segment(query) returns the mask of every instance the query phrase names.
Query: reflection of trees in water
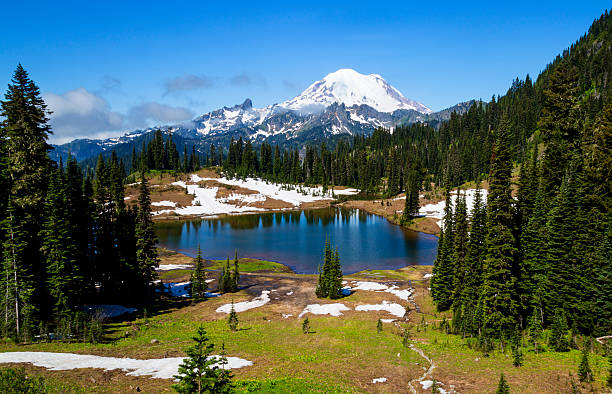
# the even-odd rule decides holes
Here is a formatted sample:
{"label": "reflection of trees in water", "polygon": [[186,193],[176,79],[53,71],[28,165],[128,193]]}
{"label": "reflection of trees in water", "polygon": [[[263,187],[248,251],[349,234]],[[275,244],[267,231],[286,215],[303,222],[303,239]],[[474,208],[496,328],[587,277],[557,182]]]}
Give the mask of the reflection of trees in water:
{"label": "reflection of trees in water", "polygon": [[261,217],[261,223],[262,227],[270,227],[274,225],[274,223],[275,219],[274,214],[262,214]]}
{"label": "reflection of trees in water", "polygon": [[233,229],[251,229],[259,227],[260,219],[260,215],[252,214],[245,215],[229,216],[224,218],[218,219],[223,225],[227,224]]}

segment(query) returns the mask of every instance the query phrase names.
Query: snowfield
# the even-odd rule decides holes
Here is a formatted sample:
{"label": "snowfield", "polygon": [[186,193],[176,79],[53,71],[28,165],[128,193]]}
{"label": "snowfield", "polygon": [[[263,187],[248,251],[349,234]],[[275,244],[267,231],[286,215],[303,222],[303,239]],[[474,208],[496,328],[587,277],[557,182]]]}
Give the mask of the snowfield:
{"label": "snowfield", "polygon": [[311,304],[306,307],[298,316],[299,319],[304,315],[308,313],[319,315],[326,315],[326,314],[337,317],[341,315],[343,311],[347,311],[351,309],[341,303],[336,303],[334,304],[326,304],[322,305],[318,304]]}
{"label": "snowfield", "polygon": [[372,282],[361,281],[357,282],[353,282],[350,284],[354,287],[345,286],[342,291],[348,291],[349,293],[356,290],[370,291],[383,292],[387,292],[392,294],[405,301],[409,300],[409,297],[412,295],[413,289],[406,289],[400,290],[397,285],[388,286],[382,283]]}
{"label": "snowfield", "polygon": [[360,305],[355,308],[356,311],[386,311],[400,318],[404,316],[406,312],[405,308],[403,306],[396,303],[392,303],[384,300],[381,304],[367,305]]}
{"label": "snowfield", "polygon": [[[270,301],[269,295],[271,291],[264,290],[259,297],[255,297],[253,300],[249,301],[238,302],[233,304],[235,312],[243,312],[255,308],[260,307],[266,304]],[[232,303],[229,304],[225,304],[217,308],[216,312],[230,314]]]}
{"label": "snowfield", "polygon": [[190,264],[161,264],[155,269],[159,271],[164,271],[180,269],[187,269],[194,268],[194,265]]}
{"label": "snowfield", "polygon": [[[268,198],[282,201],[298,207],[303,203],[333,199],[331,192],[323,193],[322,187],[301,187],[291,190],[285,190],[282,184],[270,183],[257,178],[235,179],[201,177],[192,173],[189,183],[184,181],[173,182],[172,185],[183,187],[190,194],[195,196],[192,205],[187,207],[176,208],[176,202],[164,201],[152,204],[156,206],[171,206],[175,208],[156,211],[153,215],[157,215],[174,212],[179,215],[209,215],[239,213],[265,211],[266,209],[254,206],[250,204],[265,202]],[[200,187],[197,183],[202,181],[213,181],[232,186],[236,186],[257,192],[247,195],[234,193],[227,197],[221,198],[216,198],[218,187]],[[334,190],[335,195],[350,195],[359,193],[357,189],[348,188],[340,190]]]}
{"label": "snowfield", "polygon": [[[108,371],[119,369],[132,376],[139,376],[148,375],[154,378],[167,379],[172,379],[178,372],[179,365],[183,362],[184,358],[180,357],[173,358],[153,359],[141,360],[137,359],[108,357],[67,353],[37,352],[8,352],[4,353],[0,353],[0,363],[30,363],[35,366],[42,367],[52,370],[68,370],[82,368],[100,368]],[[226,368],[233,369],[240,368],[252,365],[254,364],[250,361],[236,357],[227,357],[228,363]],[[219,356],[211,356],[216,358]]]}
{"label": "snowfield", "polygon": [[[432,218],[437,219],[437,223],[442,229],[442,220],[444,217],[445,201],[443,200],[437,203],[425,205],[419,208],[419,214],[428,217]],[[461,192],[465,195],[468,214],[472,211],[474,204],[474,198],[476,189],[468,189]],[[451,200],[453,203],[453,207],[456,207],[457,191],[451,191]],[[487,190],[481,189],[482,198],[483,202],[486,202],[487,194]]]}

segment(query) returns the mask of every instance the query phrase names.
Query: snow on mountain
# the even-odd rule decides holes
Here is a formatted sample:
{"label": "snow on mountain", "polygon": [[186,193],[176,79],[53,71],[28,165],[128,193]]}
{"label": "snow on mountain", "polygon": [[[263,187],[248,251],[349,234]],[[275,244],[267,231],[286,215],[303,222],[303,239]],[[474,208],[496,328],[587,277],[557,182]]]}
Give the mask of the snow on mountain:
{"label": "snow on mountain", "polygon": [[391,113],[400,109],[413,110],[425,114],[433,113],[430,109],[420,103],[405,97],[396,89],[389,84],[380,76],[375,74],[365,75],[351,69],[342,69],[329,74],[321,80],[314,83],[298,96],[279,105],[281,107],[304,113],[309,113],[321,111],[334,103],[343,103],[348,107],[365,104],[381,112]]}

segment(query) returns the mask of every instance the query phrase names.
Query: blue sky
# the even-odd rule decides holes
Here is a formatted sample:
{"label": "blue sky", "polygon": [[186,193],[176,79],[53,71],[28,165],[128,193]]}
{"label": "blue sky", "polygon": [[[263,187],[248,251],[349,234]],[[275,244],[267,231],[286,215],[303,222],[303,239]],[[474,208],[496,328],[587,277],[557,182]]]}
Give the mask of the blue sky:
{"label": "blue sky", "polygon": [[141,2],[125,1],[28,2],[27,7],[15,1],[3,5],[2,38],[0,45],[0,81],[6,86],[17,63],[21,62],[40,87],[46,100],[55,112],[52,121],[56,134],[51,141],[60,142],[77,137],[98,137],[116,134],[120,131],[157,124],[175,123],[221,107],[241,103],[248,96],[258,108],[296,96],[311,83],[340,68],[352,68],[364,74],[378,73],[406,96],[421,102],[435,111],[472,98],[490,99],[493,94],[504,94],[514,77],[536,76],[556,55],[586,32],[590,24],[610,5],[607,1],[507,2],[374,2],[312,1],[293,4],[269,2]]}

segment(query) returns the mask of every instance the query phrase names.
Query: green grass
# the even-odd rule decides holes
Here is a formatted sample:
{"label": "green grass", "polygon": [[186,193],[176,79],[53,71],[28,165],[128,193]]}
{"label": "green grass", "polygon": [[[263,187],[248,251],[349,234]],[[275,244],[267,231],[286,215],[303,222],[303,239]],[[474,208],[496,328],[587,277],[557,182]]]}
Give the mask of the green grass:
{"label": "green grass", "polygon": [[[277,262],[255,259],[248,259],[244,258],[239,261],[239,272],[251,272],[268,271],[282,273],[288,273],[292,272],[289,268],[282,264]],[[218,270],[222,270],[226,263],[226,260],[212,260],[212,264],[206,267],[207,269]],[[234,260],[230,259],[230,265],[233,269],[233,261]]]}

